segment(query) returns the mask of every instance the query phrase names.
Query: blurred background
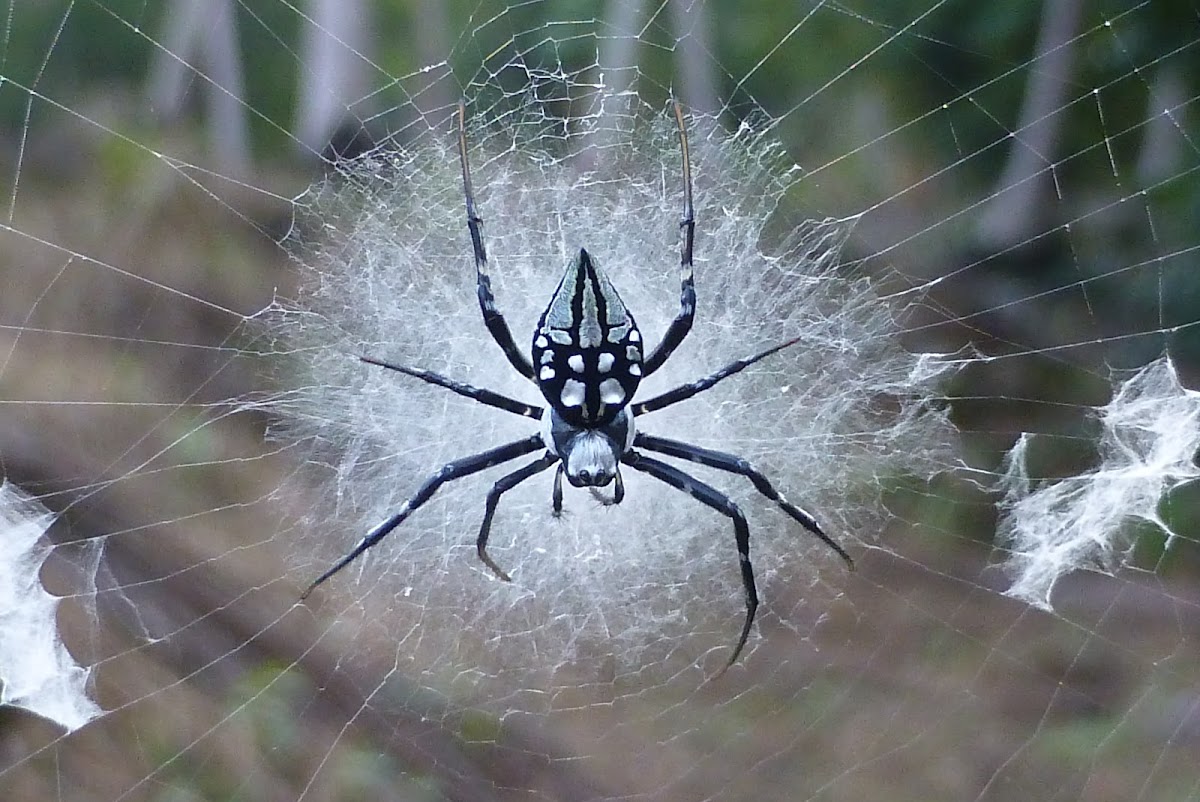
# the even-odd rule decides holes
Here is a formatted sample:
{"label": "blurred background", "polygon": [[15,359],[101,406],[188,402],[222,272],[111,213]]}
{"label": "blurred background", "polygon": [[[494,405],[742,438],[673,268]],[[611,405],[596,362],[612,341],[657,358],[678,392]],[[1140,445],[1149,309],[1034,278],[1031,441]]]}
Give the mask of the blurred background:
{"label": "blurred background", "polygon": [[[1200,800],[1196,490],[1171,486],[1156,511],[1175,537],[1153,522],[1130,522],[1126,565],[1115,572],[1074,572],[1057,585],[1053,615],[1004,596],[994,479],[1020,434],[1035,433],[1029,461],[1035,478],[1073,477],[1098,465],[1096,407],[1110,401],[1115,381],[1166,353],[1190,387],[1200,378],[1200,144],[1200,12],[1185,2],[738,2],[440,2],[436,0],[7,0],[0,39],[0,473],[59,514],[41,581],[63,598],[57,622],[105,714],[73,733],[14,707],[0,708],[0,799],[473,799]],[[944,390],[969,471],[880,481],[891,522],[831,606],[780,630],[762,644],[736,687],[680,682],[598,688],[561,683],[548,701],[494,700],[478,705],[397,671],[389,624],[365,604],[315,612],[294,604],[304,582],[282,554],[306,516],[293,491],[307,476],[288,444],[265,439],[271,421],[253,402],[272,389],[246,323],[276,298],[294,294],[294,198],[328,175],[333,161],[445,134],[457,98],[517,91],[532,74],[568,77],[579,93],[543,99],[564,115],[593,106],[595,91],[632,92],[657,109],[671,96],[735,129],[744,122],[771,129],[801,171],[781,218],[855,218],[843,261],[887,292],[913,296],[903,323],[907,348],[964,354],[966,363]]]}

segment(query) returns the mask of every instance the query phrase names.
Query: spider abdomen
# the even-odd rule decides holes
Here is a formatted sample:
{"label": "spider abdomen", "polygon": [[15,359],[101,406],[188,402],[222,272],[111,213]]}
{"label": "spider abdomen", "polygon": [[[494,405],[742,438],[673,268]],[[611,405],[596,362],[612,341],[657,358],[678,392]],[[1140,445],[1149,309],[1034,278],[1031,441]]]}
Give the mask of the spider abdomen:
{"label": "spider abdomen", "polygon": [[577,258],[568,264],[561,281],[540,319],[534,335],[532,352],[536,380],[545,398],[567,423],[578,428],[596,428],[609,424],[630,401],[641,379],[643,354],[641,335],[633,318],[610,281],[586,250],[581,249]]}

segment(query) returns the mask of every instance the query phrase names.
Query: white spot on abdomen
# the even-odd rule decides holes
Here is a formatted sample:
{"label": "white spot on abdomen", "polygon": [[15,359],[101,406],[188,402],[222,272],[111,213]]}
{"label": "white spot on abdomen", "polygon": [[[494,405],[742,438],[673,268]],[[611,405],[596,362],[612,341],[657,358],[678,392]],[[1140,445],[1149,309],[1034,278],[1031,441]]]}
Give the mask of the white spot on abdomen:
{"label": "white spot on abdomen", "polygon": [[546,365],[541,368],[539,375],[539,380],[549,380],[554,378],[555,372],[553,368],[549,365]]}
{"label": "white spot on abdomen", "polygon": [[566,407],[578,407],[583,405],[586,387],[583,383],[573,379],[568,379],[565,383],[561,395],[561,403]]}
{"label": "white spot on abdomen", "polygon": [[613,354],[605,352],[600,354],[598,358],[598,369],[600,373],[606,373],[610,371],[614,363],[615,358]]}
{"label": "white spot on abdomen", "polygon": [[578,354],[572,354],[568,359],[568,364],[575,373],[582,373],[584,370],[584,363],[582,355]]}
{"label": "white spot on abdomen", "polygon": [[615,405],[622,403],[625,398],[625,391],[616,379],[610,378],[602,381],[599,387],[602,402]]}

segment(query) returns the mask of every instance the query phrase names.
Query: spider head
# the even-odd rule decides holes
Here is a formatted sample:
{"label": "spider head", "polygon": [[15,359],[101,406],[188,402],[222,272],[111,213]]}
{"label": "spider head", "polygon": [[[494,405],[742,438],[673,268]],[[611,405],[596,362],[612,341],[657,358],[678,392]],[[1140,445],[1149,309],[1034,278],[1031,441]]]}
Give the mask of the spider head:
{"label": "spider head", "polygon": [[619,458],[619,450],[609,437],[598,430],[582,430],[569,441],[568,449],[563,459],[567,478],[571,485],[578,487],[604,487],[611,483],[616,476]]}
{"label": "spider head", "polygon": [[548,450],[562,459],[568,481],[575,487],[605,487],[616,478],[621,457],[631,447],[635,432],[634,419],[626,409],[621,409],[610,424],[597,428],[581,428],[571,424],[552,407],[549,415],[544,417],[542,438]]}

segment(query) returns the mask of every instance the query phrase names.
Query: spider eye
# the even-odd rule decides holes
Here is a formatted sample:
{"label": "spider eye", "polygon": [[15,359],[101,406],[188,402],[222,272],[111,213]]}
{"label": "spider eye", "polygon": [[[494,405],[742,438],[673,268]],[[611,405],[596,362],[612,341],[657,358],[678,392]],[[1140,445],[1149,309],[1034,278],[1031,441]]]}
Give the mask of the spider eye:
{"label": "spider eye", "polygon": [[579,470],[573,473],[568,472],[568,479],[574,487],[603,487],[608,485],[615,477],[615,471],[609,471],[598,467],[591,470],[585,469]]}
{"label": "spider eye", "polygon": [[611,438],[596,430],[586,430],[575,435],[567,444],[563,458],[566,468],[566,475],[571,484],[576,487],[602,487],[607,485],[615,478],[620,452],[619,447]]}

